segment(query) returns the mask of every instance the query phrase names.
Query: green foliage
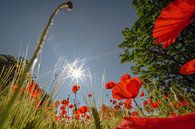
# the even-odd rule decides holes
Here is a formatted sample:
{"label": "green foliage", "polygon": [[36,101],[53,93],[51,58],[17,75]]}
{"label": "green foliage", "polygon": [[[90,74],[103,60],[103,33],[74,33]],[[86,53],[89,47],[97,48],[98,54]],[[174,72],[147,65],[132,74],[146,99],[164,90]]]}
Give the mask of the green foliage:
{"label": "green foliage", "polygon": [[159,45],[154,44],[155,39],[153,39],[152,34],[153,27],[155,20],[162,10],[165,7],[169,4],[171,0],[133,0],[133,5],[137,12],[138,19],[131,28],[127,28],[123,30],[124,41],[118,46],[125,50],[120,56],[122,63],[129,62],[133,63],[134,65],[132,68],[133,73],[138,75],[145,80],[145,86],[147,90],[152,90],[156,85],[160,89],[164,89],[165,91],[170,90],[170,85],[177,85],[178,87],[182,87],[186,90],[192,92],[192,89],[195,89],[195,75],[181,75],[179,72],[181,66],[187,61],[195,57],[195,22],[194,22],[186,28],[182,32],[173,45],[168,48],[164,49]]}

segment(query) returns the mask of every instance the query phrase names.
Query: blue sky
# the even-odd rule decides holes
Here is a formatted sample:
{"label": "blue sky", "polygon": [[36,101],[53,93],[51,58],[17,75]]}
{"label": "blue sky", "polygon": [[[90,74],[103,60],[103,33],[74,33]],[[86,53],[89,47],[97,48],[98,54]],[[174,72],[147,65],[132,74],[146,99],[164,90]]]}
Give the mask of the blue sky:
{"label": "blue sky", "polygon": [[[72,12],[62,11],[55,17],[54,24],[50,30],[41,56],[40,69],[40,74],[46,73],[57,61],[60,57],[66,59],[71,62],[77,59],[86,59],[85,65],[92,73],[96,95],[99,95],[101,88],[101,75],[105,70],[106,76],[106,81],[111,80],[118,81],[120,76],[125,73],[131,73],[130,69],[131,65],[130,63],[122,64],[121,65],[119,55],[123,51],[117,47],[123,40],[121,31],[125,28],[130,28],[136,19],[136,14],[131,4],[131,0],[72,0],[74,7]],[[31,57],[32,53],[35,48],[38,39],[51,13],[63,0],[16,0],[0,0],[0,7],[0,53],[12,55],[16,57],[28,46],[29,50],[28,58]],[[81,93],[86,94],[87,86],[83,86],[88,84],[81,82]],[[63,85],[63,87],[71,87],[68,79]],[[59,98],[61,99],[66,96],[69,90],[65,93],[62,92]],[[39,80],[40,84],[44,81]]]}

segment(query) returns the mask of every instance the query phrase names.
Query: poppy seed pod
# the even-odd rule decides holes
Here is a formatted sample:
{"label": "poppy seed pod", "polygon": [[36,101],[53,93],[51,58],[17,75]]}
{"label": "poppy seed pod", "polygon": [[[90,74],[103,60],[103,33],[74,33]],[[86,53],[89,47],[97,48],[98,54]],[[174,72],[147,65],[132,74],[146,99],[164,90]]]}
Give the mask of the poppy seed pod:
{"label": "poppy seed pod", "polygon": [[70,12],[72,10],[73,6],[73,5],[71,1],[67,1],[65,4],[65,6]]}

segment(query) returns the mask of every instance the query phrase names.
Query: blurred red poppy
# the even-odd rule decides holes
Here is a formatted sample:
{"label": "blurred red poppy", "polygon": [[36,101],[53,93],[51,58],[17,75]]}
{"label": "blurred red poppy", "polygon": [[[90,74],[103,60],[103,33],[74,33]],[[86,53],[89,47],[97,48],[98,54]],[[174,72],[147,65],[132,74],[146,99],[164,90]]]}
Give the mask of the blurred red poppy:
{"label": "blurred red poppy", "polygon": [[60,108],[60,110],[65,110],[66,108],[66,106],[62,105]]}
{"label": "blurred red poppy", "polygon": [[119,102],[118,105],[120,105],[120,106],[124,104],[123,102]]}
{"label": "blurred red poppy", "polygon": [[110,82],[106,83],[105,88],[107,89],[111,89],[117,84],[113,81],[108,81]]}
{"label": "blurred red poppy", "polygon": [[39,83],[34,82],[30,83],[27,87],[27,91],[31,97],[39,97],[43,91],[38,84]]}
{"label": "blurred red poppy", "polygon": [[121,108],[120,105],[116,105],[115,104],[114,109],[120,109]]}
{"label": "blurred red poppy", "polygon": [[125,102],[125,108],[128,109],[132,109],[132,100],[131,99],[127,99]]}
{"label": "blurred red poppy", "polygon": [[70,104],[68,107],[71,109],[72,107],[73,109],[73,104]]}
{"label": "blurred red poppy", "polygon": [[153,37],[157,39],[156,42],[156,44],[160,44],[161,43],[164,48],[166,48],[173,44],[175,41],[180,32],[187,26],[195,19],[195,4],[194,0],[173,0],[168,6],[163,9],[161,13],[156,20],[154,26],[153,33]]}
{"label": "blurred red poppy", "polygon": [[148,105],[148,101],[145,100],[143,103],[144,106]]}
{"label": "blurred red poppy", "polygon": [[69,104],[69,100],[67,99],[63,100],[61,102],[64,106],[68,106]]}
{"label": "blurred red poppy", "polygon": [[113,100],[112,103],[115,104],[118,102],[115,100]]}
{"label": "blurred red poppy", "polygon": [[151,104],[152,109],[153,108],[154,109],[159,107],[160,106],[160,102],[158,101],[154,102]]}
{"label": "blurred red poppy", "polygon": [[80,119],[80,115],[79,114],[75,114],[74,117],[75,120],[79,120]]}
{"label": "blurred red poppy", "polygon": [[62,116],[63,116],[68,113],[67,112],[65,109],[64,109],[62,110],[61,111]]}
{"label": "blurred red poppy", "polygon": [[78,109],[77,113],[80,114],[82,114],[88,112],[89,110],[88,106],[82,106]]}
{"label": "blurred red poppy", "polygon": [[143,97],[144,96],[144,92],[141,92],[140,95],[140,97]]}
{"label": "blurred red poppy", "polygon": [[195,125],[195,113],[191,113],[191,114],[180,115],[178,116],[174,116],[166,118],[149,118],[131,117],[124,117],[125,121],[122,122],[119,128],[118,126],[116,129],[175,129],[194,129]]}
{"label": "blurred red poppy", "polygon": [[78,85],[74,85],[72,88],[72,92],[76,94],[76,93],[80,88],[80,86]]}
{"label": "blurred red poppy", "polygon": [[193,59],[189,61],[184,64],[180,69],[180,73],[183,74],[195,74],[195,59]]}
{"label": "blurred red poppy", "polygon": [[119,82],[112,90],[112,94],[113,98],[120,100],[124,99],[128,99],[135,98],[137,97],[142,84],[141,83],[139,79],[140,78],[133,78],[129,79],[130,80],[124,82],[124,81]]}
{"label": "blurred red poppy", "polygon": [[60,120],[60,116],[56,116],[58,115],[54,116],[54,117],[56,121]]}

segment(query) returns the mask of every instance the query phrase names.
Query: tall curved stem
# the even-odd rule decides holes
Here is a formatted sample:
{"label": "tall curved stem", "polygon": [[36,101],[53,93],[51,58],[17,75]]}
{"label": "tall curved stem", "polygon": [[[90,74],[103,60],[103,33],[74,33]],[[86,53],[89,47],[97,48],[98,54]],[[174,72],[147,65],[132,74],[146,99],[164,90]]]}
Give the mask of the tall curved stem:
{"label": "tall curved stem", "polygon": [[71,7],[72,5],[71,1],[60,4],[56,9],[55,9],[49,18],[49,19],[43,31],[39,40],[38,41],[37,46],[30,60],[30,61],[25,67],[18,82],[18,88],[13,94],[10,98],[6,106],[4,107],[6,107],[0,115],[0,120],[1,124],[0,125],[0,129],[5,129],[5,126],[8,120],[9,116],[9,114],[14,103],[14,102],[16,99],[20,89],[24,83],[32,66],[34,62],[39,56],[43,48],[46,37],[51,25],[52,25],[54,16],[57,15],[60,10],[65,9],[72,9],[69,7],[71,3]]}

